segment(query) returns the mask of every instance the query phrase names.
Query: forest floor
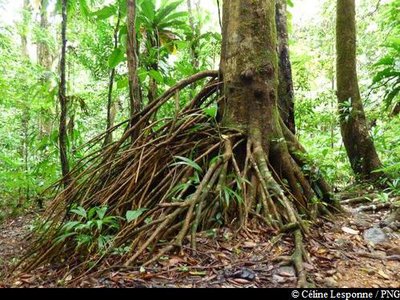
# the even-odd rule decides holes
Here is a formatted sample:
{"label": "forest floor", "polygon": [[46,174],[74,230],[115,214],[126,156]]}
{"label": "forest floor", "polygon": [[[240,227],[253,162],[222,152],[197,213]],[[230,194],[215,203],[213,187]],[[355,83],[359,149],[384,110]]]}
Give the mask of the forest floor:
{"label": "forest floor", "polygon": [[[186,250],[184,256],[173,255],[163,257],[153,268],[111,269],[79,278],[66,277],[61,279],[56,269],[52,266],[45,266],[30,274],[23,274],[16,278],[0,280],[0,287],[181,287],[185,288],[206,287],[296,287],[296,275],[293,267],[281,263],[278,258],[292,254],[293,244],[291,236],[287,235],[271,238],[271,233],[260,228],[244,231],[235,235],[228,229],[200,234],[197,240],[197,251]],[[344,205],[346,213],[334,216],[334,220],[320,219],[315,225],[305,240],[306,247],[310,255],[310,261],[305,264],[309,279],[313,281],[316,287],[343,287],[356,288],[367,287],[374,288],[385,287],[400,288],[400,227],[382,227],[382,220],[389,214],[389,210],[379,210],[359,211],[370,204]],[[35,217],[34,213],[11,219],[0,225],[0,275],[9,274],[11,265],[15,263],[27,247],[26,235]]]}

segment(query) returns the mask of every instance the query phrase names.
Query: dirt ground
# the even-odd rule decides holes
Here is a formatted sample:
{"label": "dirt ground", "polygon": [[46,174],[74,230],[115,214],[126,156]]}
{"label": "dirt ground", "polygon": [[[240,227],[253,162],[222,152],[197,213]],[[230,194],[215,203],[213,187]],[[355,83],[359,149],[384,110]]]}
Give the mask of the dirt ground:
{"label": "dirt ground", "polygon": [[[205,287],[296,287],[296,272],[292,266],[283,264],[280,258],[292,255],[293,241],[290,235],[277,235],[258,227],[235,234],[227,229],[199,234],[197,240],[198,247],[195,252],[186,247],[185,256],[173,255],[165,256],[156,264],[149,268],[110,268],[77,278],[70,275],[59,275],[66,273],[64,266],[44,266],[33,273],[5,278],[5,274],[12,274],[11,268],[28,246],[29,242],[26,237],[35,214],[9,220],[0,226],[0,277],[0,287],[182,287],[186,288]],[[334,216],[334,220],[318,220],[305,240],[306,247],[310,255],[310,260],[304,264],[309,280],[316,287],[380,288],[385,287],[400,288],[400,233],[398,228],[382,227],[381,221],[389,214],[389,210],[359,212],[359,208],[367,204],[358,204],[350,206],[344,206],[346,213]],[[365,236],[372,229],[381,240],[376,244],[367,241]]]}

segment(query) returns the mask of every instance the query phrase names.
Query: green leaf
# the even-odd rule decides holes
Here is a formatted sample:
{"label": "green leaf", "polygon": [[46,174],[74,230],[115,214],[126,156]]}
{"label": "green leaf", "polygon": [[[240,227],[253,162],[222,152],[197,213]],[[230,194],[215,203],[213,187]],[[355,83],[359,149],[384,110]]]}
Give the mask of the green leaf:
{"label": "green leaf", "polygon": [[393,65],[395,61],[394,57],[390,56],[386,56],[382,58],[375,64],[375,66],[386,65]]}
{"label": "green leaf", "polygon": [[147,19],[151,22],[154,20],[155,12],[156,11],[155,4],[153,0],[144,0],[141,4],[140,9],[141,7],[141,15]]}
{"label": "green leaf", "polygon": [[117,11],[116,7],[112,5],[113,6],[107,6],[97,11],[92,13],[92,15],[96,17],[99,20],[103,20],[108,18],[114,15]]}
{"label": "green leaf", "polygon": [[80,10],[82,14],[85,18],[89,18],[91,15],[91,13],[87,3],[86,0],[79,0],[79,2]]}
{"label": "green leaf", "polygon": [[111,54],[109,58],[108,65],[110,69],[112,69],[119,65],[121,62],[125,60],[125,53],[119,48],[115,49],[114,50]]}
{"label": "green leaf", "polygon": [[57,245],[61,243],[67,239],[67,238],[77,234],[76,232],[69,232],[71,233],[67,233],[62,235],[58,237],[54,240],[54,244]]}
{"label": "green leaf", "polygon": [[77,236],[76,239],[78,243],[77,245],[78,247],[82,245],[90,245],[92,243],[93,237],[90,235],[85,234],[81,234]]}
{"label": "green leaf", "polygon": [[216,118],[217,117],[218,109],[216,106],[211,106],[213,107],[208,107],[203,109],[204,113],[209,116],[213,118]]}
{"label": "green leaf", "polygon": [[87,219],[90,220],[91,220],[96,213],[96,210],[99,208],[95,207],[93,207],[89,209],[87,213]]}
{"label": "green leaf", "polygon": [[182,4],[182,1],[175,1],[165,6],[160,8],[156,16],[156,21],[157,23],[161,23],[165,17],[169,15],[172,12],[180,5]]}
{"label": "green leaf", "polygon": [[200,166],[194,161],[188,158],[179,156],[176,156],[174,157],[178,159],[181,160],[177,162],[172,164],[172,166],[185,165],[189,166],[200,172],[202,172],[202,170]]}
{"label": "green leaf", "polygon": [[164,81],[162,76],[161,73],[155,70],[151,70],[150,69],[149,74],[154,80],[156,80],[157,83],[162,84]]}
{"label": "green leaf", "polygon": [[87,218],[87,214],[86,210],[82,207],[79,206],[79,207],[72,209],[71,212],[82,217],[86,219]]}
{"label": "green leaf", "polygon": [[139,218],[144,212],[148,210],[149,209],[142,208],[137,210],[131,211],[127,211],[126,216],[127,222],[129,223]]}
{"label": "green leaf", "polygon": [[64,232],[69,232],[75,228],[76,226],[80,224],[80,222],[76,221],[71,221],[69,222],[68,222],[63,226],[61,230]]}
{"label": "green leaf", "polygon": [[107,206],[102,206],[104,207],[98,208],[97,207],[96,212],[100,220],[102,220],[104,217],[108,208]]}
{"label": "green leaf", "polygon": [[117,81],[117,89],[126,89],[128,87],[129,83],[128,78],[122,78],[118,80]]}

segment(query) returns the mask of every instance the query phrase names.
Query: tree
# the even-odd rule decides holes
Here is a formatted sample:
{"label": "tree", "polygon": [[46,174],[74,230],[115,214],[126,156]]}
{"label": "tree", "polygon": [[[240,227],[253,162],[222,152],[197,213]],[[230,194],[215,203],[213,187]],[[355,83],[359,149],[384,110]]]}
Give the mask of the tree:
{"label": "tree", "polygon": [[[24,170],[25,174],[28,174],[29,170],[29,129],[31,116],[30,113],[29,105],[27,102],[23,102],[23,106],[21,120],[21,135],[23,138],[21,141],[20,155],[23,160]],[[28,39],[29,25],[31,17],[31,11],[30,4],[29,0],[24,0],[23,5],[22,18],[21,31],[20,29],[22,57],[25,61],[30,63],[30,59],[28,47]],[[19,203],[18,206],[22,206],[24,198],[28,201],[30,197],[30,190],[29,183],[27,182],[24,196],[20,195]]]}
{"label": "tree", "polygon": [[29,59],[28,44],[28,34],[29,22],[31,17],[30,4],[29,0],[24,0],[23,5],[23,13],[21,30],[20,35],[21,33],[21,45],[22,53],[23,57],[25,57]]}
{"label": "tree", "polygon": [[[52,65],[50,54],[48,42],[41,40],[38,43],[37,51],[38,61],[39,64],[48,71],[51,70],[51,63]],[[49,27],[47,12],[48,4],[48,0],[41,0],[40,5],[40,29],[45,33],[46,33]]]}
{"label": "tree", "polygon": [[196,44],[195,44],[194,40],[197,40],[200,34],[199,25],[198,27],[196,23],[195,25],[195,18],[194,13],[192,7],[192,2],[191,0],[187,0],[188,14],[188,16],[191,32],[190,40],[192,41],[190,49],[190,54],[192,62],[193,68],[197,71],[199,67],[199,62]]}
{"label": "tree", "polygon": [[176,12],[176,9],[182,4],[183,0],[173,1],[174,2],[162,1],[158,3],[154,0],[147,1],[141,1],[139,20],[141,28],[142,45],[144,45],[144,52],[141,53],[141,63],[149,72],[150,76],[148,90],[148,96],[149,102],[156,100],[159,95],[158,86],[162,71],[161,63],[166,63],[170,53],[176,49],[176,41],[179,40],[179,31],[183,32],[188,29],[187,12]]}
{"label": "tree", "polygon": [[[104,145],[107,145],[111,143],[113,138],[110,130],[113,126],[115,118],[115,108],[116,104],[113,100],[113,91],[114,79],[116,71],[115,66],[111,70],[110,74],[107,107],[107,121],[106,134],[104,140]],[[118,13],[117,22],[115,28],[113,37],[114,43],[114,51],[118,50],[118,35],[120,28],[121,13],[119,8]],[[131,108],[135,108],[135,97],[133,93],[134,89],[135,82],[129,81],[129,91],[130,101],[131,115],[133,115],[135,111]],[[138,84],[136,82],[136,88],[138,88]],[[131,86],[132,83],[132,88]]]}
{"label": "tree", "polygon": [[68,106],[66,92],[66,53],[67,41],[66,37],[67,21],[67,0],[62,0],[62,13],[61,36],[61,48],[60,71],[59,100],[60,104],[60,108],[59,139],[59,146],[61,167],[63,178],[64,187],[68,186],[70,181],[69,176],[69,169],[68,150],[67,142],[68,138],[67,133],[67,114]]}
{"label": "tree", "polygon": [[379,60],[374,66],[376,70],[376,73],[374,77],[372,86],[373,90],[384,88],[384,95],[383,100],[385,109],[390,111],[390,116],[394,117],[400,114],[400,73],[398,70],[398,66],[400,59],[400,41],[398,37],[400,34],[400,12],[398,8],[400,7],[400,0],[396,0],[388,3],[384,6],[383,14],[383,18],[381,26],[389,33],[386,35],[384,46],[387,50],[385,55],[379,59]]}
{"label": "tree", "polygon": [[365,180],[376,180],[384,174],[376,171],[381,167],[381,163],[368,130],[367,122],[359,89],[356,66],[356,39],[355,0],[337,0],[337,7],[336,42],[337,54],[337,94],[339,106],[339,111],[341,131],[343,140],[352,168],[356,175]]}
{"label": "tree", "polygon": [[131,116],[140,111],[141,105],[139,83],[137,72],[138,66],[137,43],[135,22],[136,22],[136,0],[127,0],[127,30],[128,34],[127,43],[128,74],[129,82],[129,92],[130,102]]}
{"label": "tree", "polygon": [[[115,248],[130,245],[128,250],[120,259],[125,266],[136,264],[146,266],[153,263],[172,250],[182,251],[186,236],[191,235],[191,248],[196,249],[196,232],[227,225],[243,228],[254,222],[259,222],[264,226],[276,232],[290,232],[294,233],[295,247],[291,259],[297,271],[300,287],[308,284],[302,261],[307,257],[302,241],[303,234],[309,232],[302,218],[313,218],[318,214],[327,213],[326,204],[336,204],[332,201],[330,188],[323,179],[319,171],[309,159],[305,150],[281,119],[278,107],[278,61],[275,13],[275,1],[265,0],[230,0],[223,3],[223,35],[220,71],[207,71],[196,74],[179,82],[132,117],[134,126],[127,126],[122,138],[100,154],[94,153],[77,165],[73,172],[78,174],[79,184],[71,185],[57,195],[52,203],[50,230],[39,241],[24,269],[29,270],[51,259],[63,258],[65,263],[77,257],[86,257],[81,266],[88,266],[87,260],[99,247],[89,242],[84,249],[75,232],[69,232],[69,224],[59,225],[67,219],[59,211],[65,210],[69,220],[73,222],[82,219],[76,215],[100,206],[104,207],[103,216],[122,216],[121,227],[106,228],[102,234],[114,237],[109,248],[101,249],[103,259]],[[183,89],[205,78],[209,78],[200,92],[183,107],[177,110],[174,118],[168,118],[152,124],[147,123],[160,108]],[[141,130],[136,140],[130,141],[130,135],[144,124],[148,127]],[[221,105],[222,119],[220,124],[216,121],[216,104]],[[78,204],[81,211],[65,209]],[[96,260],[93,265],[104,262],[93,256]],[[84,250],[83,256],[73,254]],[[223,85],[222,98],[219,93]]]}
{"label": "tree", "polygon": [[278,39],[279,65],[279,77],[278,100],[281,116],[286,126],[294,133],[296,132],[295,126],[294,103],[294,92],[292,76],[292,71],[289,53],[289,43],[287,19],[287,0],[276,0],[276,19]]}

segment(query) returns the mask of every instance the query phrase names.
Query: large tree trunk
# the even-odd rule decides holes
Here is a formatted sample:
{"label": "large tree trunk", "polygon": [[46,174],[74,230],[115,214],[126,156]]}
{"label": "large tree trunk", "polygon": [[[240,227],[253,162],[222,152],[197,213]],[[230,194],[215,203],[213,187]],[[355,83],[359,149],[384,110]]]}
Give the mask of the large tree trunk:
{"label": "large tree trunk", "polygon": [[292,75],[292,71],[289,53],[289,44],[287,18],[287,4],[286,0],[277,0],[276,5],[276,20],[278,39],[279,65],[279,76],[278,99],[278,103],[282,119],[287,127],[295,134],[294,96],[294,93]]}
{"label": "large tree trunk", "polygon": [[62,13],[61,38],[62,44],[60,64],[60,75],[59,98],[61,111],[60,113],[59,136],[60,159],[64,185],[66,188],[69,184],[70,180],[68,177],[69,171],[69,165],[67,145],[67,105],[68,107],[66,92],[66,46],[67,42],[66,38],[67,20],[67,0],[62,0]]}
{"label": "large tree trunk", "polygon": [[277,40],[275,18],[275,1],[258,0],[250,2],[243,0],[225,1],[223,8],[223,38],[221,62],[221,66],[224,82],[224,91],[226,100],[222,108],[223,113],[222,122],[224,126],[238,129],[246,133],[257,150],[263,152],[265,173],[271,171],[278,182],[287,181],[293,197],[305,208],[315,195],[314,192],[327,199],[329,198],[329,187],[323,182],[319,188],[314,187],[304,178],[298,165],[305,165],[296,154],[296,149],[304,153],[304,150],[282,121],[278,108],[278,73],[279,67],[277,49]]}
{"label": "large tree trunk", "polygon": [[337,0],[337,7],[336,41],[337,53],[337,94],[338,98],[341,132],[343,140],[352,168],[356,175],[365,180],[375,180],[382,175],[380,172],[373,172],[381,167],[381,163],[368,130],[367,122],[360,94],[358,83],[356,67],[356,32],[355,9],[355,0]]}
{"label": "large tree trunk", "polygon": [[131,116],[140,111],[141,107],[141,101],[140,96],[138,74],[137,75],[138,63],[137,47],[136,28],[135,24],[136,16],[136,0],[127,0],[127,25],[128,33],[127,48],[128,68],[129,88],[130,106]]}

